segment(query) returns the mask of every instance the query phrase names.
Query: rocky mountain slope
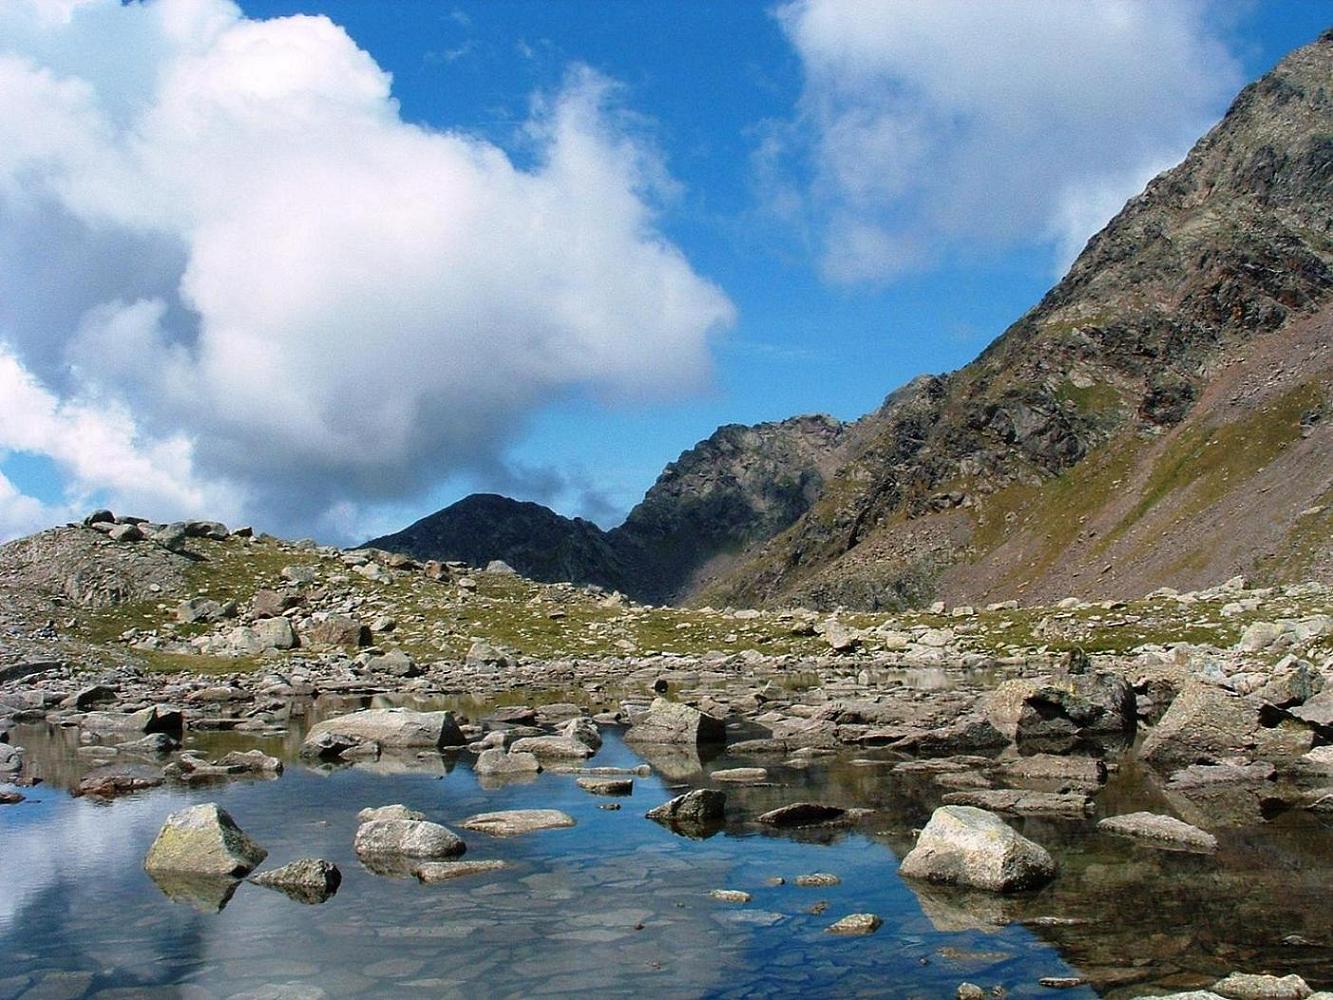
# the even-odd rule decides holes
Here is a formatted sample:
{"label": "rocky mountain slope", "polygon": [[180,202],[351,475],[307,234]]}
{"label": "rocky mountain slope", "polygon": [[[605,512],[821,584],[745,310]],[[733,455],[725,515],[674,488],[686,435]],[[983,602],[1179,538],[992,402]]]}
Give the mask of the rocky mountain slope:
{"label": "rocky mountain slope", "polygon": [[[982,603],[1010,598],[1125,597],[1163,585],[1196,589],[1243,571],[1264,580],[1333,579],[1333,149],[1333,38],[1333,31],[1291,55],[1240,94],[1221,122],[1177,166],[1158,177],[1093,238],[1063,280],[972,363],[957,372],[915,380],[854,426],[808,417],[752,428],[726,427],[673,464],[592,561],[567,577],[601,581],[643,598],[716,604],[899,607],[941,598]],[[414,528],[374,543],[425,557],[456,557],[469,550],[521,564],[525,553],[500,529],[487,538],[434,536],[434,547],[415,543]]]}

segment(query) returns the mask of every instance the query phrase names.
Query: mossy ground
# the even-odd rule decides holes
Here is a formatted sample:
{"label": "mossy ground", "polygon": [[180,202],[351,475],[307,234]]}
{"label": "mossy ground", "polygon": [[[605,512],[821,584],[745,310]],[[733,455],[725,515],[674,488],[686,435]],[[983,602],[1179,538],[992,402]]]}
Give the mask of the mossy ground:
{"label": "mossy ground", "polygon": [[[827,639],[810,631],[817,616],[800,612],[734,613],[728,610],[639,606],[589,587],[538,584],[514,575],[474,572],[470,590],[414,572],[400,572],[382,583],[366,579],[331,555],[293,549],[270,540],[230,540],[193,545],[197,559],[190,571],[192,593],[84,613],[74,629],[81,639],[114,645],[128,629],[187,639],[216,626],[174,624],[174,611],[181,598],[200,594],[245,607],[257,590],[282,585],[281,569],[293,565],[316,566],[321,576],[309,598],[314,605],[320,592],[367,621],[383,616],[394,618],[396,626],[375,636],[382,647],[403,649],[421,662],[462,659],[476,639],[523,656],[544,659],[597,659],[664,654],[686,657],[753,651],[770,656],[816,657],[831,654]],[[1165,597],[1109,606],[1093,605],[1064,610],[1047,607],[981,611],[961,617],[920,611],[897,613],[843,613],[836,616],[841,625],[861,630],[864,651],[891,653],[892,634],[927,628],[952,629],[962,650],[997,656],[1082,649],[1090,653],[1126,653],[1145,644],[1189,643],[1232,646],[1251,621],[1332,611],[1333,603],[1324,597],[1282,602],[1227,616],[1220,613],[1228,598],[1186,604]],[[223,675],[281,666],[283,656],[247,657],[208,656],[135,649],[134,654],[149,671]],[[1089,484],[1121,474],[1114,460],[1096,464],[1045,496],[1046,511],[1052,503],[1076,504]],[[1024,510],[1018,491],[1005,500]]]}

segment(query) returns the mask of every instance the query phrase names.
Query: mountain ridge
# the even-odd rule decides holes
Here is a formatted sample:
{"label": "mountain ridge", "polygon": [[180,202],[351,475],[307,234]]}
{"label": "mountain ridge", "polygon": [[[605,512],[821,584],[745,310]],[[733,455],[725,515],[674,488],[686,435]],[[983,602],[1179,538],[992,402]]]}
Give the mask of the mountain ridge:
{"label": "mountain ridge", "polygon": [[[1282,575],[1284,555],[1325,575],[1333,559],[1318,532],[1330,503],[1329,458],[1330,369],[1328,304],[1333,286],[1333,33],[1326,32],[1246,88],[1181,163],[1155,178],[1091,240],[1062,279],[972,362],[952,373],[917,377],[856,423],[838,425],[814,448],[807,433],[791,446],[789,426],[819,418],[791,418],[733,452],[725,444],[741,432],[732,424],[689,451],[689,485],[710,486],[710,503],[672,487],[673,462],[623,526],[606,534],[626,575],[615,584],[635,596],[698,603],[880,608],[919,604],[942,595],[958,600],[1004,599],[1062,588],[1088,596],[1203,583],[1200,573]],[[1207,545],[1195,529],[1200,523],[1255,542],[1223,546],[1231,555],[1163,563],[1155,550]],[[1283,481],[1259,485],[1283,522],[1275,532],[1263,504],[1244,503],[1244,489],[1272,466],[1297,465]],[[1230,406],[1219,385],[1243,394],[1257,378],[1265,387],[1244,406]],[[764,491],[781,482],[784,502],[770,503]],[[393,549],[394,535],[375,542]]]}

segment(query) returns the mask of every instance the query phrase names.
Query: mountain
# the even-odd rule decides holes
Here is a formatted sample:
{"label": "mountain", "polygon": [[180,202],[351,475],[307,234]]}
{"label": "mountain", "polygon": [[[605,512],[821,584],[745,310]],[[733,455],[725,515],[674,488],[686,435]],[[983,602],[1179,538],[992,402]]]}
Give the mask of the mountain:
{"label": "mountain", "polygon": [[586,520],[565,518],[542,506],[491,495],[472,495],[393,534],[371,540],[366,545],[429,559],[458,559],[478,566],[499,558],[533,580],[587,582],[622,590],[637,598],[662,603],[677,601],[696,589],[699,579],[727,564],[728,559],[785,528],[810,507],[828,474],[840,465],[839,450],[850,437],[850,428],[826,416],[804,416],[755,426],[725,425],[671,462],[621,526],[606,533]]}
{"label": "mountain", "polygon": [[[1224,117],[1177,166],[1157,177],[1093,238],[1062,280],[974,361],[953,374],[919,377],[854,425],[807,417],[753,428],[724,427],[668,468],[623,526],[604,535],[626,592],[651,599],[754,605],[898,607],[939,598],[957,602],[1130,596],[1161,585],[1193,590],[1241,572],[1259,579],[1333,578],[1333,74],[1333,31],[1243,90]],[[492,541],[471,539],[475,551],[498,551]],[[395,549],[396,535],[375,542]]]}

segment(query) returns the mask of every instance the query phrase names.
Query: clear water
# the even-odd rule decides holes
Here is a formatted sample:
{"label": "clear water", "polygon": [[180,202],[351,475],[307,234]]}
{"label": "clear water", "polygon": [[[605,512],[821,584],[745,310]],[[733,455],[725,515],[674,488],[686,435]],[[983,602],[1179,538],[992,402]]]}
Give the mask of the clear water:
{"label": "clear water", "polygon": [[[772,786],[728,788],[728,824],[711,839],[689,840],[643,818],[644,811],[686,788],[707,785],[705,772],[754,760],[649,757],[655,776],[636,779],[632,797],[610,800],[578,790],[571,775],[544,772],[529,783],[482,787],[464,754],[320,771],[295,760],[299,729],[278,740],[212,733],[199,741],[209,753],[257,745],[290,761],[282,778],[149,790],[107,804],[71,797],[66,790],[88,766],[70,732],[29,726],[14,734],[47,778],[22,805],[0,808],[0,996],[228,997],[270,985],[319,987],[330,996],[516,997],[602,994],[675,997],[952,997],[960,981],[1004,987],[1010,997],[1131,996],[1200,984],[1234,969],[1301,972],[1314,986],[1333,984],[1333,938],[1327,925],[1333,831],[1301,815],[1223,831],[1217,858],[1151,850],[1091,833],[1083,821],[1015,821],[1015,825],[1053,851],[1062,866],[1061,878],[1041,893],[1005,898],[925,888],[899,879],[896,865],[939,797],[928,783],[845,757],[804,767],[770,766]],[[218,801],[269,853],[266,868],[306,855],[333,859],[345,876],[337,896],[320,906],[302,905],[277,892],[243,882],[227,900],[168,896],[142,869],[141,860],[167,813],[199,801]],[[397,801],[451,827],[475,812],[528,807],[559,808],[577,819],[576,827],[504,839],[463,831],[470,859],[501,858],[509,868],[433,886],[372,874],[351,851],[358,809]],[[880,810],[856,830],[767,831],[752,822],[760,811],[803,798]],[[1104,813],[1155,805],[1140,775],[1127,766],[1100,797]],[[825,933],[834,920],[852,912],[876,912],[885,924],[872,936],[844,938]],[[606,746],[589,764],[631,766],[642,759],[606,729]],[[815,871],[840,875],[837,887],[798,888],[794,876]],[[1037,984],[1046,976],[1086,976],[1092,984],[1057,992]],[[714,888],[744,889],[754,898],[743,906],[708,897]]]}

